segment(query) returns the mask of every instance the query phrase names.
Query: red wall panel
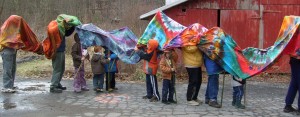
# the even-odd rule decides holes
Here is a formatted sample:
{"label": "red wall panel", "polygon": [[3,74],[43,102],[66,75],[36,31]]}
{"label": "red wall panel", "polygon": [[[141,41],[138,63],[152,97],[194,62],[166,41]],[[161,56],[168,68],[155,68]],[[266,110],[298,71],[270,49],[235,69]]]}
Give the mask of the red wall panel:
{"label": "red wall panel", "polygon": [[238,45],[243,49],[247,47],[258,47],[259,43],[259,20],[255,18],[258,15],[256,11],[248,10],[221,10],[221,17],[220,22],[221,26],[220,26],[227,34],[231,35]]}
{"label": "red wall panel", "polygon": [[[291,15],[295,15],[300,16],[300,5],[264,5],[263,17],[264,25],[264,45],[263,43],[264,48],[266,48],[272,45],[273,45],[276,40],[282,23],[284,16]],[[279,61],[268,70],[270,72],[276,72],[285,73],[290,72],[290,67],[288,63],[289,59],[289,57],[287,56],[283,56]]]}
{"label": "red wall panel", "polygon": [[287,5],[300,5],[300,0],[261,0],[261,4],[266,5],[273,5],[277,4],[277,5],[281,4],[282,6],[282,4]]}

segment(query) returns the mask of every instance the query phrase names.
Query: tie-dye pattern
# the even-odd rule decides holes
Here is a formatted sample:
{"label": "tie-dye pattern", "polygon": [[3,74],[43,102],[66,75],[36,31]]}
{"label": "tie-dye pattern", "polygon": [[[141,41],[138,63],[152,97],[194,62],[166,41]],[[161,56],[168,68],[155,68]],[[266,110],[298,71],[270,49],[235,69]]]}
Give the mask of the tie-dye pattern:
{"label": "tie-dye pattern", "polygon": [[42,51],[42,47],[39,41],[36,36],[32,31],[25,20],[21,17],[16,15],[11,15],[4,23],[1,27],[0,32],[0,51],[5,47],[17,49],[22,49],[22,50],[34,52],[38,53]]}
{"label": "tie-dye pattern", "polygon": [[47,28],[47,33],[48,35],[46,39],[44,39],[43,44],[43,50],[46,57],[46,58],[51,59],[54,55],[56,52],[56,50],[60,45],[62,41],[61,37],[65,36],[65,31],[71,28],[72,27],[76,26],[81,25],[81,23],[79,19],[77,17],[69,15],[63,14],[62,14],[58,16],[57,19],[50,22]]}
{"label": "tie-dye pattern", "polygon": [[84,25],[77,26],[76,29],[77,32],[81,41],[82,47],[85,48],[92,46],[98,45],[99,46],[106,46],[106,47],[117,55],[119,59],[126,63],[133,64],[137,63],[139,61],[140,57],[135,53],[134,49],[137,43],[137,39],[138,39],[130,29],[126,27],[120,29],[109,31],[105,31],[92,24],[82,24]]}
{"label": "tie-dye pattern", "polygon": [[181,32],[182,30],[186,28],[186,27],[180,24],[167,16],[163,13],[162,12],[158,12],[150,22],[144,32],[142,36],[139,38],[138,43],[138,44],[142,44],[146,45],[150,39],[154,39],[158,41],[159,42],[159,46],[158,49],[162,50],[164,46],[165,43],[168,42]]}

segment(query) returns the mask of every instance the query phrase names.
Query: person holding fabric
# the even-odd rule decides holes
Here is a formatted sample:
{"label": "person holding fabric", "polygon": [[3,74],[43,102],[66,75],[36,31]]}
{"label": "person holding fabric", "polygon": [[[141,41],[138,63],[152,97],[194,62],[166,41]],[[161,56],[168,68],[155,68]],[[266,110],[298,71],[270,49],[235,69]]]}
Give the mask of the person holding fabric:
{"label": "person holding fabric", "polygon": [[106,48],[104,54],[105,52],[105,58],[110,58],[110,62],[107,64],[105,64],[106,80],[106,91],[109,91],[118,90],[115,85],[116,85],[115,76],[115,75],[118,71],[117,65],[118,59],[117,55],[115,54],[111,51]]}
{"label": "person holding fabric", "polygon": [[[296,110],[292,105],[296,96],[297,92],[300,94],[299,92],[300,92],[299,88],[300,84],[300,57],[298,56],[291,56],[290,59],[289,63],[291,68],[291,79],[288,90],[285,100],[285,106],[283,111],[287,113],[294,112],[296,112],[298,116],[299,114],[300,116],[300,98],[298,95],[298,109]],[[298,52],[300,56],[300,49],[298,49]]]}
{"label": "person holding fabric", "polygon": [[157,73],[158,65],[158,50],[157,52],[158,45],[158,41],[154,40],[155,39],[150,39],[148,42],[147,47],[145,48],[138,48],[136,47],[135,49],[140,58],[144,60],[143,69],[143,70],[146,75],[146,83],[147,95],[142,97],[144,98],[142,99],[150,99],[150,102],[156,102],[160,100],[160,97],[158,89],[156,73]]}
{"label": "person holding fabric", "polygon": [[217,63],[212,60],[206,55],[204,53],[204,62],[206,69],[206,70],[208,77],[207,87],[205,95],[205,104],[207,104],[212,107],[219,108],[221,108],[221,106],[217,101],[219,86],[219,73],[223,71],[222,67],[217,64]]}
{"label": "person holding fabric", "polygon": [[12,48],[4,47],[0,54],[1,54],[3,63],[3,90],[2,88],[1,92],[6,93],[12,93],[16,92],[16,87],[14,87],[15,76],[16,72],[16,58],[17,50]]}
{"label": "person holding fabric", "polygon": [[203,63],[203,60],[202,53],[197,46],[184,46],[186,47],[182,47],[183,62],[188,73],[189,80],[186,97],[187,97],[187,104],[190,105],[198,106],[199,105],[202,103],[199,99],[198,101],[198,94],[201,86],[202,80],[202,74],[201,67]]}
{"label": "person holding fabric", "polygon": [[160,66],[162,73],[162,77],[163,81],[162,86],[163,84],[162,91],[162,103],[167,104],[173,103],[177,103],[178,102],[174,101],[174,98],[173,98],[175,90],[174,85],[175,87],[175,75],[176,65],[178,58],[178,56],[176,52],[172,49],[173,50],[165,50],[162,58],[160,62]]}
{"label": "person holding fabric", "polygon": [[94,53],[91,60],[91,66],[93,74],[93,83],[94,91],[99,92],[103,92],[104,76],[104,71],[105,67],[104,69],[105,64],[109,63],[110,62],[110,58],[106,59],[105,58],[103,53],[101,53],[102,48],[99,46],[95,46],[94,49]]}
{"label": "person holding fabric", "polygon": [[244,94],[244,87],[243,89],[245,82],[246,84],[246,80],[240,79],[242,78],[237,78],[234,76],[232,76],[231,85],[232,83],[233,91],[233,97],[232,106],[234,106],[239,109],[245,109],[245,105],[241,104],[241,101]]}
{"label": "person holding fabric", "polygon": [[52,66],[53,70],[51,82],[50,88],[50,92],[53,93],[62,93],[62,90],[66,90],[67,89],[64,85],[63,87],[60,82],[61,82],[63,75],[63,74],[65,70],[65,56],[66,40],[65,41],[66,36],[69,36],[74,32],[75,28],[74,26],[73,26],[68,29],[65,30],[65,34],[63,37],[60,33],[61,37],[61,42],[60,46],[56,49],[56,52],[52,59]]}
{"label": "person holding fabric", "polygon": [[89,61],[89,56],[86,49],[84,49],[81,47],[80,40],[77,33],[74,35],[74,39],[75,43],[72,47],[72,51],[71,53],[73,61],[73,65],[75,68],[74,77],[74,81],[73,85],[74,89],[74,92],[79,93],[82,91],[89,91],[89,87],[88,89],[86,82],[84,78],[84,60],[87,58]]}

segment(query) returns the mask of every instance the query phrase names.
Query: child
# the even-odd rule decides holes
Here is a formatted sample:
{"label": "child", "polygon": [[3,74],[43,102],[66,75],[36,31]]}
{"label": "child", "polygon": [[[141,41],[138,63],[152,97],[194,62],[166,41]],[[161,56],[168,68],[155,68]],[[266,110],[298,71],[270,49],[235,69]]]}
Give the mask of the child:
{"label": "child", "polygon": [[[178,58],[178,56],[174,50],[165,50],[162,58],[160,62],[160,66],[162,73],[163,80],[162,95],[162,103],[167,104],[173,103],[177,103],[178,102],[174,101],[173,97],[175,89],[175,73],[176,65]],[[167,97],[168,95],[168,99]]]}
{"label": "child", "polygon": [[241,109],[245,109],[245,106],[242,104],[241,103],[242,98],[244,93],[244,91],[243,87],[246,82],[247,81],[240,78],[235,78],[233,75],[232,79],[233,93],[233,97],[232,106],[236,106],[234,107]]}
{"label": "child", "polygon": [[[79,93],[82,91],[89,91],[89,87],[88,89],[86,82],[84,78],[84,61],[85,57],[89,58],[89,55],[87,53],[87,51],[82,49],[81,47],[80,40],[77,33],[74,35],[74,39],[76,43],[72,46],[72,52],[71,52],[73,60],[73,64],[75,68],[75,73],[73,86],[74,88],[74,92]],[[87,55],[85,55],[86,53]]]}
{"label": "child", "polygon": [[93,74],[93,83],[94,91],[99,92],[103,92],[104,76],[104,65],[108,63],[109,63],[110,59],[111,58],[105,59],[103,53],[101,53],[102,48],[99,46],[95,46],[94,49],[94,53],[91,60],[91,66]]}
{"label": "child", "polygon": [[142,60],[143,58],[144,60],[143,70],[146,75],[146,83],[147,95],[142,97],[144,98],[142,99],[150,99],[150,102],[155,102],[160,100],[159,92],[158,91],[157,80],[156,76],[158,65],[158,53],[157,51],[158,43],[156,40],[152,39],[151,38],[148,42],[146,51],[140,50],[137,48],[135,48],[135,49]]}
{"label": "child", "polygon": [[108,64],[105,64],[106,80],[106,91],[109,91],[118,90],[115,86],[116,82],[115,84],[115,73],[118,72],[117,66],[118,58],[116,54],[115,54],[111,51],[106,48],[104,54],[105,52],[105,57],[108,58],[110,58],[110,60]]}

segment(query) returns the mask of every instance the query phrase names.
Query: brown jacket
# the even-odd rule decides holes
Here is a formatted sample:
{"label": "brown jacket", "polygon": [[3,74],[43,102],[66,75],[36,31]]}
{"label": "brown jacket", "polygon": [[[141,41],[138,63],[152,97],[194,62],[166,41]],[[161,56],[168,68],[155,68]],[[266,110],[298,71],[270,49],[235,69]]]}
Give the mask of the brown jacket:
{"label": "brown jacket", "polygon": [[[75,43],[76,42],[72,47],[72,52],[71,53],[73,61],[73,66],[77,68],[79,68],[80,65],[82,61],[81,59],[82,57],[82,51],[80,41],[77,39],[75,39]],[[86,58],[89,59],[89,55],[87,55]]]}
{"label": "brown jacket", "polygon": [[104,58],[104,56],[100,54],[95,54],[97,53],[93,54],[91,61],[91,66],[93,74],[103,74],[104,72],[104,65],[110,62],[109,61],[109,60]]}
{"label": "brown jacket", "polygon": [[[178,56],[176,52],[174,51],[172,51],[172,60],[167,59],[165,56],[165,53],[163,56],[160,62],[160,66],[162,73],[162,79],[166,79],[171,80],[172,75],[172,71],[171,69],[172,67],[176,69],[176,64],[178,60]],[[169,63],[166,61],[170,61]]]}

